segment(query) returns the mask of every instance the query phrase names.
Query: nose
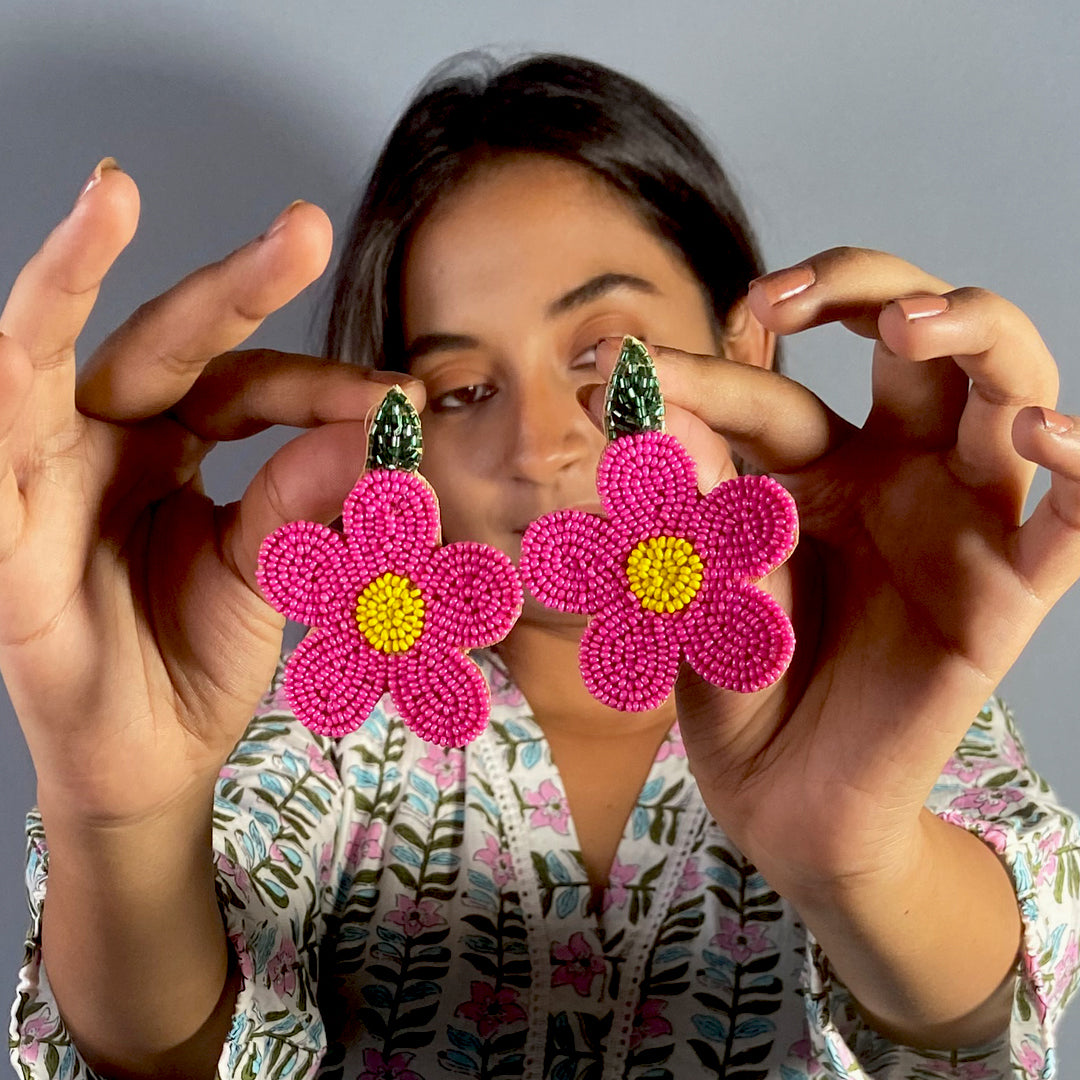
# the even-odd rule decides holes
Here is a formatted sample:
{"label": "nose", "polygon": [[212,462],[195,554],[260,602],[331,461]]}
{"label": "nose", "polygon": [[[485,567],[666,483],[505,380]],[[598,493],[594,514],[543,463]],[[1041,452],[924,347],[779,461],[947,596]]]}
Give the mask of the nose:
{"label": "nose", "polygon": [[576,398],[576,385],[572,380],[548,377],[532,380],[518,389],[514,419],[516,423],[511,444],[511,464],[516,477],[539,485],[555,481],[560,474],[587,460],[593,443],[600,438]]}

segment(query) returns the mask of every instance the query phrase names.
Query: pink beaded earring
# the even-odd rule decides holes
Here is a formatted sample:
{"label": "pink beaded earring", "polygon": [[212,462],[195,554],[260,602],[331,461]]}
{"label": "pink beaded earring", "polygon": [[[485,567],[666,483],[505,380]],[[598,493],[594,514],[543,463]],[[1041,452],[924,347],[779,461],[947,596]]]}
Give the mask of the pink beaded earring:
{"label": "pink beaded earring", "polygon": [[743,692],[757,691],[776,681],[787,668],[794,650],[794,633],[788,615],[771,596],[751,584],[783,563],[797,542],[798,518],[794,500],[780,484],[765,476],[743,476],[720,483],[706,495],[699,494],[694,461],[674,437],[663,431],[664,405],[652,359],[643,343],[627,336],[608,386],[605,405],[605,429],[609,441],[598,466],[597,487],[606,518],[576,510],[555,511],[534,521],[524,534],[520,569],[525,586],[544,605],[560,611],[593,615],[579,645],[579,666],[587,689],[602,703],[625,712],[656,708],[672,692],[682,656],[702,678],[720,687]]}
{"label": "pink beaded earring", "polygon": [[434,491],[416,471],[423,451],[419,416],[401,389],[392,386],[378,409],[370,429],[367,468],[342,505],[343,535],[317,522],[299,521],[286,524],[267,537],[260,550],[256,577],[270,605],[286,616],[313,628],[287,661],[284,684],[286,698],[298,719],[316,733],[339,737],[360,727],[387,689],[405,724],[424,740],[444,746],[461,746],[475,738],[487,724],[491,699],[482,673],[465,651],[497,643],[512,629],[522,607],[522,584],[510,559],[502,551],[474,541],[439,545],[439,511]]}

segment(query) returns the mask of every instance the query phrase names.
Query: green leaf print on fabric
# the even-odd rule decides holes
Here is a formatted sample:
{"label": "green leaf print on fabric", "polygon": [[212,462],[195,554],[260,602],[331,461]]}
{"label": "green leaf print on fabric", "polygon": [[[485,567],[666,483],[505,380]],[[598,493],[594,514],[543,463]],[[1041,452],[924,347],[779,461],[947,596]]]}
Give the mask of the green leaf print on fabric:
{"label": "green leaf print on fabric", "polygon": [[409,780],[415,807],[431,817],[433,825],[426,841],[408,821],[397,821],[391,830],[396,841],[391,847],[389,868],[409,892],[398,895],[395,909],[386,913],[376,932],[380,940],[371,950],[372,961],[365,971],[370,980],[362,989],[367,1005],[359,1010],[359,1022],[382,1041],[379,1052],[385,1062],[398,1053],[427,1046],[436,1036],[431,1024],[438,1011],[452,953],[445,945],[452,930],[440,906],[454,897],[459,870],[464,818],[457,810],[465,804],[462,790],[446,790],[414,773]]}
{"label": "green leaf print on fabric", "polygon": [[783,1002],[783,982],[774,973],[781,956],[768,934],[768,925],[782,919],[781,897],[770,889],[752,864],[718,845],[710,845],[705,852],[714,862],[705,875],[713,880],[705,892],[731,915],[721,913],[715,921],[721,930],[710,939],[711,948],[701,951],[706,965],[696,972],[697,983],[706,987],[691,996],[709,1012],[691,1017],[702,1039],[689,1040],[702,1066],[724,1080],[766,1080],[769,1071],[751,1068],[765,1060],[771,1052],[775,1025],[769,1017],[779,1011]]}
{"label": "green leaf print on fabric", "polygon": [[[398,801],[401,790],[401,763],[406,741],[404,724],[398,722],[387,724],[383,755],[376,755],[361,744],[357,748],[364,767],[350,769],[351,785],[346,797],[351,797],[356,819],[346,840],[344,859],[336,892],[344,899],[327,920],[327,934],[338,943],[335,954],[335,972],[339,978],[362,969],[372,916],[378,902],[379,888],[385,866],[382,856],[382,839],[388,826],[389,808]],[[379,709],[367,721],[369,730],[386,723]],[[410,875],[405,887],[415,891],[418,884]],[[389,867],[392,873],[399,873],[403,868],[392,862]]]}

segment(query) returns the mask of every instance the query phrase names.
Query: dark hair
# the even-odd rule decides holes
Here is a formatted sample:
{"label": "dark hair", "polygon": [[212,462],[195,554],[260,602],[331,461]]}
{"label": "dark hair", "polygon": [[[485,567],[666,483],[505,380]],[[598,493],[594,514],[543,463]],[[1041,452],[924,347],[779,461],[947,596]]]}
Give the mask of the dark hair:
{"label": "dark hair", "polygon": [[718,333],[751,279],[763,272],[762,260],[742,206],[722,168],[693,128],[662,100],[637,81],[596,63],[561,55],[538,55],[503,67],[488,55],[472,53],[456,57],[435,71],[410,104],[385,144],[350,226],[336,275],[325,343],[326,354],[368,367],[401,368],[404,356],[399,290],[403,256],[410,234],[432,206],[484,160],[525,153],[547,155],[578,163],[601,176],[623,195],[647,226],[679,250],[710,298]]}

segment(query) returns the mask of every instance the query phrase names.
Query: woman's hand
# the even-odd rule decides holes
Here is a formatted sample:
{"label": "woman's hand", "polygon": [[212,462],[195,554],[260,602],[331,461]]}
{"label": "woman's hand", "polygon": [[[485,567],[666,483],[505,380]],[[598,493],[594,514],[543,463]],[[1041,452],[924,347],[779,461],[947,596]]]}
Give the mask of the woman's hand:
{"label": "woman's hand", "polygon": [[[988,848],[923,811],[924,802],[953,749],[1051,606],[1080,574],[1080,428],[1053,411],[1059,382],[1053,358],[1025,314],[1001,298],[978,289],[957,289],[896,258],[872,251],[835,249],[752,284],[748,308],[765,329],[784,335],[835,321],[873,341],[873,407],[861,428],[847,424],[804,387],[772,372],[720,360],[656,349],[664,397],[675,406],[670,426],[698,459],[707,481],[732,474],[719,431],[737,453],[787,486],[800,507],[801,539],[793,558],[763,582],[793,613],[797,642],[794,664],[782,680],[759,694],[742,696],[706,685],[685,668],[677,688],[678,712],[691,766],[713,816],[775,888],[792,900],[883,1031],[944,1040],[992,1032],[1008,1013],[1008,998],[957,1028],[925,1026],[979,1004],[975,966],[986,957],[983,990],[989,996],[1011,962],[1019,925],[1012,888]],[[1053,472],[1051,489],[1025,522],[1021,516],[1036,464]],[[950,967],[950,993],[918,985],[935,964]],[[964,881],[987,898],[992,914],[963,905]],[[972,928],[947,936],[948,906]],[[604,347],[597,366],[607,375],[616,350]]]}
{"label": "woman's hand", "polygon": [[[139,199],[133,180],[107,163],[97,169],[75,206],[19,275],[0,319],[0,666],[36,765],[42,808],[87,823],[133,823],[211,785],[273,671],[284,621],[263,602],[253,575],[261,538],[290,517],[332,519],[364,462],[364,417],[385,391],[353,369],[300,356],[262,352],[225,354],[321,273],[329,256],[332,229],[324,213],[310,204],[294,204],[262,236],[145,305],[101,345],[76,377],[75,343],[109,267],[135,233]],[[272,456],[237,504],[217,508],[201,491],[199,464],[217,440],[239,438],[276,422],[314,428]]]}

